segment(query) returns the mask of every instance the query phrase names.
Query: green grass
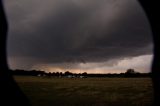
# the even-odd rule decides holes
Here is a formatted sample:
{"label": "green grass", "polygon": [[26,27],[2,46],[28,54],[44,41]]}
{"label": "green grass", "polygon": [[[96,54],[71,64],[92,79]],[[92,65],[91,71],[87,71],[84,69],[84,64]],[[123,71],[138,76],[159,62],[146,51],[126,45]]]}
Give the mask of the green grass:
{"label": "green grass", "polygon": [[57,78],[35,77],[28,77],[16,76],[15,79],[18,83],[21,88],[28,97],[30,100],[32,105],[35,106],[151,106],[152,104],[153,98],[153,94],[152,83],[150,78],[81,78],[83,79],[77,78]]}

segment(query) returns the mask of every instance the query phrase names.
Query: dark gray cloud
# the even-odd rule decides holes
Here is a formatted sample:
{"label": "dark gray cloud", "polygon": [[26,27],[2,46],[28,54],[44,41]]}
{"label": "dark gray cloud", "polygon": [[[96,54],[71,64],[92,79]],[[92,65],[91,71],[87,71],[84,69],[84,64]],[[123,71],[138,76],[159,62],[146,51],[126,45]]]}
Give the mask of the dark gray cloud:
{"label": "dark gray cloud", "polygon": [[153,53],[152,52],[152,44],[150,28],[147,20],[143,11],[139,5],[135,0],[104,0],[100,1],[96,0],[60,0],[62,1],[56,0],[52,1],[48,0],[40,2],[42,0],[30,0],[24,1],[20,0],[14,1],[6,0],[6,10],[10,25],[10,28],[8,44],[8,56],[14,58],[12,57],[34,58],[34,61],[30,61],[24,62],[25,64],[30,63],[29,65],[36,62],[41,63],[51,63],[82,62],[102,62],[111,60],[117,58],[131,57],[149,54]]}

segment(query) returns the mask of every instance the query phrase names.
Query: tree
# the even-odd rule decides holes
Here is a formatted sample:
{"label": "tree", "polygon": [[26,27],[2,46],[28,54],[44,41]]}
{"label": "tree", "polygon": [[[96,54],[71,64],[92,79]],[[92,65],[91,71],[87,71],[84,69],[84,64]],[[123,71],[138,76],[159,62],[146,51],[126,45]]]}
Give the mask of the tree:
{"label": "tree", "polygon": [[72,75],[72,73],[68,71],[67,71],[64,73],[66,76],[71,75]]}
{"label": "tree", "polygon": [[135,74],[136,73],[134,69],[126,69],[128,70],[124,73],[127,74]]}
{"label": "tree", "polygon": [[85,72],[81,74],[84,76],[87,76],[87,72]]}

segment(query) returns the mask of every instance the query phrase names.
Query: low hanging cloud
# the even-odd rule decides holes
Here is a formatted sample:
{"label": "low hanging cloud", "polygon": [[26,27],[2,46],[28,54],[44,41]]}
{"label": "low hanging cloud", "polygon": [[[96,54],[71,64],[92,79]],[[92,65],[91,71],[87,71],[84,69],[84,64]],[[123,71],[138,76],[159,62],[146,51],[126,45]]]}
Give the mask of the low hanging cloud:
{"label": "low hanging cloud", "polygon": [[122,73],[126,72],[127,69],[133,68],[137,72],[145,73],[150,72],[152,60],[153,56],[151,55],[141,55],[143,56],[139,56],[130,58],[125,58],[121,60],[111,60],[104,62],[100,62],[84,63],[65,63],[57,64],[59,63],[53,64],[39,64],[33,67],[32,68],[32,69],[47,70],[49,72],[63,72],[70,71],[74,73],[81,73],[85,72],[90,73]]}
{"label": "low hanging cloud", "polygon": [[[18,64],[24,64],[24,68],[25,67],[31,68],[40,64],[61,64],[72,63],[73,65],[77,63],[92,63],[105,62],[115,60],[117,62],[122,59],[144,55],[152,55],[152,41],[150,28],[146,17],[142,9],[138,3],[134,0],[104,0],[100,1],[94,0],[53,0],[55,1],[47,0],[43,1],[39,0],[30,0],[24,1],[20,0],[14,1],[6,0],[5,5],[10,27],[9,33],[8,46],[8,59],[12,67],[17,66],[15,67],[21,66]],[[17,63],[13,65],[13,61],[17,61]]]}

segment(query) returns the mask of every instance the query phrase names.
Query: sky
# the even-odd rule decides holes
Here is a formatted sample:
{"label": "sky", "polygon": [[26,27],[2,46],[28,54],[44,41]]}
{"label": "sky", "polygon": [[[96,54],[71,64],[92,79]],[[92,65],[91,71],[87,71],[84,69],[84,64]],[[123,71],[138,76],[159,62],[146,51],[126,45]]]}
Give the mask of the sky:
{"label": "sky", "polygon": [[4,0],[6,14],[8,19],[9,27],[7,49],[8,61],[10,69],[24,69],[29,70],[31,69],[44,70],[48,72],[53,72],[62,71],[60,72],[70,71],[76,73],[80,73],[84,72],[91,73],[118,73],[125,72],[127,69],[132,68],[139,72],[150,72],[150,69],[153,55],[152,54],[153,45],[152,42],[152,35],[149,23],[143,10],[136,0],[68,0]]}

